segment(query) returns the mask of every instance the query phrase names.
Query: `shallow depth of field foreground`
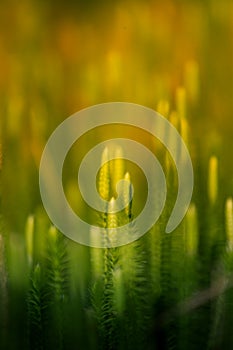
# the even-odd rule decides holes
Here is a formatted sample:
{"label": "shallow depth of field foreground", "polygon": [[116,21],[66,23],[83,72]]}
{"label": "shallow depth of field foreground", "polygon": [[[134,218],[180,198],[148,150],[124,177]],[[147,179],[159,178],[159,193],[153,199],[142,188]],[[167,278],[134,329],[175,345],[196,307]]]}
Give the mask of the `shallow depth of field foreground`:
{"label": "shallow depth of field foreground", "polygon": [[[233,164],[232,160],[233,138],[233,64],[233,2],[228,0],[111,1],[73,1],[68,2],[3,0],[0,4],[0,222],[0,348],[4,350],[40,350],[44,349],[163,350],[214,350],[233,349]],[[130,102],[148,107],[160,113],[178,130],[190,153],[194,174],[193,196],[185,217],[172,233],[164,233],[176,200],[179,184],[176,166],[165,146],[145,130],[121,124],[100,126],[82,135],[74,144],[68,153],[63,166],[62,182],[66,197],[73,211],[85,221],[104,229],[104,239],[108,242],[109,248],[94,248],[72,241],[56,229],[43,206],[39,186],[39,167],[43,150],[50,136],[60,123],[76,112],[93,105],[115,101]],[[83,199],[78,184],[78,170],[82,160],[89,151],[99,143],[115,138],[127,138],[142,144],[155,155],[165,175],[167,192],[165,205],[159,218],[150,230],[132,243],[118,247],[111,247],[114,237],[112,232],[119,226],[130,224],[126,234],[130,236],[137,228],[132,221],[142,212],[148,196],[148,186],[145,174],[133,161],[123,159],[127,150],[114,140],[104,148],[98,159],[99,169],[95,182],[98,193],[108,204],[102,212],[90,208]],[[116,185],[121,179],[125,180],[122,190],[124,208],[117,212],[117,196]],[[182,163],[182,153],[172,134],[168,134],[166,140]],[[90,231],[90,245],[98,245],[95,232]],[[155,173],[153,199],[159,203]]]}

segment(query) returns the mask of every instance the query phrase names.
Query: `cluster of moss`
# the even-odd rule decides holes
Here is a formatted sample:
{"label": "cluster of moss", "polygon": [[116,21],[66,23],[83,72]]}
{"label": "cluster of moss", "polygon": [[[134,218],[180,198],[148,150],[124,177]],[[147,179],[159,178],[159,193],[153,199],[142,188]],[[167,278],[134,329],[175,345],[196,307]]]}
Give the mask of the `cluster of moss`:
{"label": "cluster of moss", "polygon": [[[232,0],[179,0],[158,2],[148,0],[105,2],[83,1],[59,2],[2,0],[0,4],[0,52],[1,56],[0,93],[0,283],[0,348],[5,349],[188,349],[231,349],[233,345],[231,326],[233,311],[232,273],[233,267],[232,161],[230,151],[232,147]],[[102,165],[97,182],[100,195],[109,202],[104,213],[89,212],[78,196],[76,161],[80,162],[86,151],[109,136],[131,138],[142,143],[158,156],[165,173],[167,182],[167,201],[163,212],[157,223],[140,239],[124,247],[102,249],[83,246],[68,240],[51,225],[41,203],[38,182],[38,170],[42,151],[50,134],[65,118],[78,110],[95,104],[110,101],[128,101],[148,106],[164,115],[179,131],[190,151],[194,167],[195,183],[192,202],[182,223],[170,234],[165,234],[165,228],[176,198],[178,182],[174,164],[161,144],[139,130],[116,127],[113,132],[106,126],[82,137],[77,148],[68,155],[63,174],[65,192],[73,208],[86,220],[91,219],[106,230],[105,238],[112,242],[111,229],[123,223],[131,223],[128,235],[136,229],[132,222],[144,206],[146,187],[142,174],[133,165],[121,160],[122,149],[105,150],[100,161]],[[118,179],[131,180],[134,186],[134,200],[128,204],[130,185],[124,191],[126,208],[118,214],[110,214],[108,210],[115,206],[115,185]],[[117,160],[108,162],[108,154],[112,150]],[[175,149],[174,139],[169,138],[170,145]],[[92,244],[97,239],[91,232]]]}

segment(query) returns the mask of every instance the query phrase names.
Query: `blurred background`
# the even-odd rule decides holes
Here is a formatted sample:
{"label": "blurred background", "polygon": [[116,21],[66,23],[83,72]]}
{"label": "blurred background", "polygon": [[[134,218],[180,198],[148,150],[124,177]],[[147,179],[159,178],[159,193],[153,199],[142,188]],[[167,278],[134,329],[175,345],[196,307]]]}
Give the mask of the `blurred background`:
{"label": "blurred background", "polygon": [[2,0],[0,4],[0,99],[2,159],[3,164],[2,185],[3,207],[5,219],[11,230],[19,232],[24,228],[26,218],[29,213],[35,213],[41,206],[38,182],[38,167],[43,149],[50,134],[67,117],[83,108],[99,103],[114,101],[125,101],[145,105],[156,110],[161,101],[168,101],[172,112],[177,106],[177,88],[184,86],[187,92],[187,118],[193,145],[191,149],[192,156],[196,163],[196,191],[201,191],[205,184],[205,175],[207,171],[207,159],[213,154],[219,157],[220,171],[220,181],[223,197],[233,193],[233,168],[231,151],[233,147],[233,97],[233,3],[229,0],[211,0],[117,1],[94,0],[61,2],[23,0],[19,2],[12,0]]}
{"label": "blurred background", "polygon": [[[66,348],[96,349],[97,333],[112,317],[117,329],[132,343],[127,349],[142,349],[140,341],[142,326],[146,320],[146,332],[153,334],[157,349],[232,349],[233,296],[231,279],[227,282],[233,271],[233,224],[232,200],[227,198],[233,196],[233,2],[229,0],[114,0],[110,1],[78,0],[63,1],[41,0],[0,0],[0,252],[0,341],[2,349],[42,349],[33,345],[37,340],[39,345],[45,339],[61,342],[54,327],[64,317]],[[167,178],[170,200],[161,221],[147,235],[122,249],[122,267],[115,257],[107,256],[106,250],[100,251],[68,241],[68,250],[61,244],[65,239],[63,234],[59,239],[54,227],[48,231],[50,223],[40,198],[38,173],[41,156],[49,136],[61,122],[77,111],[93,105],[113,101],[124,101],[144,105],[160,112],[178,128],[187,144],[193,161],[195,180],[193,203],[185,219],[172,235],[164,235],[163,227],[176,196],[173,173]],[[68,154],[64,168],[63,177],[66,194],[74,208],[80,209],[84,219],[86,214],[77,198],[77,169],[81,159],[95,144],[109,137],[129,136],[154,150],[160,149],[158,142],[152,143],[147,134],[130,128],[126,130],[120,126],[114,130],[104,127],[84,135]],[[113,283],[112,275],[125,289],[125,317],[119,317],[114,308],[106,311],[106,300],[115,300],[106,293],[108,280]],[[162,316],[194,295],[201,299],[186,314],[175,317],[170,324],[158,325]],[[126,169],[136,178],[136,214],[142,209],[147,193],[138,184],[145,186],[145,178],[136,166],[127,163]],[[103,290],[98,283],[95,274],[104,253],[105,257]],[[42,330],[43,310],[55,305],[50,320]],[[56,293],[55,303],[43,294],[46,289]],[[66,270],[66,250],[70,266],[70,276]],[[53,348],[48,341],[46,349],[61,349],[56,344]],[[224,287],[218,286],[218,277],[223,278]],[[63,288],[69,279],[67,298]],[[96,321],[98,306],[102,316]],[[161,156],[162,164],[166,166],[166,158]],[[211,288],[216,278],[217,287]],[[126,282],[121,281],[119,270]],[[58,329],[60,335],[63,331],[63,326]],[[101,334],[104,340],[108,331]],[[118,290],[112,287],[111,293]],[[47,331],[52,333],[46,338]]]}

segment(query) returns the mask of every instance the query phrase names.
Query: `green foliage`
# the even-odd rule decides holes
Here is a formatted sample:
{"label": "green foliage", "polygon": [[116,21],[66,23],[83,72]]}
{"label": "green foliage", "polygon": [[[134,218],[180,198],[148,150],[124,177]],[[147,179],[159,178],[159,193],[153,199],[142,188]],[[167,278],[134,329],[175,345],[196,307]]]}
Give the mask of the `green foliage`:
{"label": "green foliage", "polygon": [[8,288],[7,284],[8,276],[6,260],[6,254],[5,249],[6,247],[5,242],[6,238],[3,231],[4,231],[3,221],[1,215],[0,217],[0,338],[2,341],[3,346],[6,346],[7,331],[8,321]]}
{"label": "green foliage", "polygon": [[37,264],[34,269],[32,273],[31,280],[31,284],[28,295],[28,320],[29,342],[29,348],[37,350],[45,349],[46,345],[48,321],[47,316],[48,318],[47,312],[49,304],[49,294],[44,283],[42,275],[41,268],[39,264]]}
{"label": "green foliage", "polygon": [[[98,349],[183,350],[206,350],[233,349],[233,223],[232,198],[232,179],[233,163],[231,159],[232,139],[232,0],[178,1],[80,1],[60,2],[24,0],[20,1],[2,0],[0,4],[1,33],[0,38],[1,69],[0,82],[0,346],[3,350],[70,349],[93,350]],[[195,183],[193,201],[184,220],[174,232],[166,235],[165,228],[176,199],[178,180],[173,162],[161,143],[137,128],[118,125],[104,126],[87,133],[77,140],[78,148],[64,164],[64,188],[74,210],[81,213],[83,218],[95,221],[96,217],[90,218],[76,190],[76,168],[73,161],[82,158],[86,149],[110,138],[129,137],[141,142],[158,157],[166,176],[167,196],[165,208],[156,224],[141,238],[126,246],[106,249],[86,247],[65,239],[63,235],[52,228],[41,203],[38,182],[38,170],[44,146],[49,136],[65,117],[88,106],[106,101],[131,101],[156,109],[176,127],[190,150],[195,173]],[[122,161],[123,150],[114,145],[103,152],[97,185],[101,197],[108,202],[96,221],[105,229],[105,238],[110,243],[115,241],[111,229],[130,222],[143,207],[146,190],[144,182],[136,178],[133,165]],[[129,181],[133,178],[135,198],[128,204],[132,188],[125,184],[124,195],[125,209],[113,215],[108,212],[109,206],[115,206],[117,180],[122,179]],[[171,134],[164,130],[169,146],[182,158]],[[100,245],[93,229],[90,243],[94,246]],[[136,231],[132,222],[126,235]],[[112,155],[118,159],[109,162]]]}
{"label": "green foliage", "polygon": [[31,281],[28,296],[28,308],[29,330],[29,345],[30,349],[62,349],[64,344],[63,345],[64,324],[63,320],[65,316],[64,307],[66,305],[68,294],[69,274],[67,253],[63,235],[57,232],[55,228],[51,227],[48,232],[47,239],[47,248],[45,257],[42,259],[41,263],[36,265],[31,273]]}
{"label": "green foliage", "polygon": [[[123,199],[127,204],[124,210],[116,214],[110,213],[115,207],[116,202],[113,196],[117,176],[107,160],[104,165],[105,169],[100,170],[99,187],[108,202],[106,212],[99,214],[99,223],[105,230],[104,238],[111,244],[109,248],[91,248],[68,244],[64,236],[53,227],[42,232],[46,226],[40,216],[28,217],[25,230],[26,244],[20,246],[26,257],[23,267],[26,275],[20,297],[27,300],[27,313],[23,314],[25,324],[20,325],[25,333],[24,347],[31,349],[66,349],[78,345],[80,349],[212,349],[225,347],[233,342],[231,332],[228,324],[232,323],[232,307],[233,303],[232,284],[233,259],[232,250],[232,199],[227,199],[225,207],[225,229],[220,217],[221,210],[217,200],[218,186],[217,181],[211,180],[213,189],[209,185],[209,203],[205,225],[199,219],[200,214],[198,205],[191,204],[184,220],[172,234],[164,233],[167,220],[170,214],[176,190],[177,182],[172,165],[167,162],[169,186],[169,196],[166,208],[156,224],[146,235],[130,244],[117,248],[111,247],[115,240],[111,229],[129,222],[128,236],[134,232],[133,216],[134,202],[128,203],[131,193],[131,187],[126,182]],[[5,255],[12,243],[6,239],[1,228],[0,244],[1,296],[1,323],[8,327],[7,318],[12,318],[12,309],[16,305],[12,296],[16,293],[15,285],[10,283],[8,288],[8,278],[11,274],[14,259],[10,261],[8,273]],[[7,328],[2,333],[2,343],[9,344],[8,348],[14,348],[14,343],[10,342]],[[120,170],[119,175],[130,181],[130,175]],[[92,244],[98,246],[94,232],[90,234]],[[205,229],[206,235],[203,240],[200,233],[200,226]],[[39,253],[38,246],[44,250]],[[214,174],[215,180],[219,176]]]}
{"label": "green foliage", "polygon": [[[48,228],[40,215],[29,216],[26,223],[25,236],[25,244],[20,246],[26,257],[23,268],[26,275],[21,293],[21,298],[26,297],[27,313],[23,314],[25,324],[21,325],[25,333],[24,347],[35,350],[72,348],[77,345],[81,349],[170,349],[212,349],[221,348],[233,343],[231,332],[228,324],[232,323],[232,308],[233,304],[232,281],[233,262],[232,247],[232,224],[233,220],[232,199],[227,200],[225,206],[225,228],[220,216],[221,210],[217,199],[219,195],[217,160],[211,157],[210,163],[215,172],[206,191],[209,195],[206,221],[200,223],[198,205],[191,204],[183,221],[172,234],[165,234],[165,227],[173,205],[173,201],[178,185],[173,166],[168,157],[166,161],[169,195],[166,207],[158,221],[146,235],[128,245],[114,248],[114,235],[112,229],[129,222],[128,236],[135,232],[133,209],[135,204],[129,200],[131,196],[130,175],[118,161],[118,173],[114,171],[114,163],[109,162],[108,152],[106,148],[102,158],[102,167],[99,172],[98,189],[108,204],[105,212],[99,214],[99,225],[105,229],[104,239],[110,244],[110,248],[90,248],[68,243],[64,236],[53,227]],[[2,339],[9,349],[15,345],[9,341],[6,320],[12,317],[12,310],[16,305],[12,296],[16,293],[15,285],[6,283],[16,260],[11,259],[8,274],[5,253],[12,243],[6,240],[1,228],[0,242],[1,300],[1,324],[6,326],[5,331],[1,331]],[[125,209],[118,213],[111,213],[115,209],[114,187],[121,176],[126,180],[123,196]],[[100,245],[93,230],[90,243],[96,246]],[[205,238],[201,237],[200,226],[205,230]],[[122,151],[117,150],[117,154],[122,158]],[[179,103],[183,103],[181,94]]]}

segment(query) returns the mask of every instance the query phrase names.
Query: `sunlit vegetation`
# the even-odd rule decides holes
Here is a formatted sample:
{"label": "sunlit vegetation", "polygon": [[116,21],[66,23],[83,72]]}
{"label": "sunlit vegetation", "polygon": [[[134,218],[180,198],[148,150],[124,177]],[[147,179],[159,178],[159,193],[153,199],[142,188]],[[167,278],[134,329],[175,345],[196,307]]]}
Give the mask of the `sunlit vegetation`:
{"label": "sunlit vegetation", "polygon": [[[233,6],[231,0],[183,1],[116,1],[108,5],[103,1],[72,1],[68,4],[48,1],[20,1],[8,0],[0,3],[0,114],[0,201],[0,349],[7,349],[192,349],[233,349],[233,334],[231,329],[233,321],[233,218],[232,111],[232,92]],[[81,199],[77,186],[77,169],[86,152],[98,143],[112,137],[128,137],[144,144],[158,157],[166,176],[168,192],[165,207],[157,223],[141,238],[125,246],[114,248],[91,248],[69,240],[52,225],[44,209],[39,194],[38,173],[41,154],[49,136],[65,118],[83,108],[96,104],[111,101],[124,101],[145,105],[161,113],[175,126],[183,138],[191,154],[195,178],[193,198],[183,222],[171,233],[166,235],[165,227],[175,202],[178,184],[176,170],[173,161],[161,143],[142,131],[119,126],[114,129],[101,127],[82,136],[71,149],[64,164],[63,179],[65,192],[72,208],[84,218],[97,223],[106,230],[105,238],[111,241],[111,228],[131,222],[143,208],[147,195],[145,177],[135,164],[120,159],[124,151],[114,143],[112,149],[106,148],[98,161],[102,165],[96,181],[100,196],[109,202],[106,211],[98,214],[89,211]],[[128,204],[130,187],[125,186],[124,195],[127,204],[121,213],[111,214],[107,210],[115,207],[115,185],[120,178],[133,182],[135,198]],[[116,160],[108,162],[109,151],[115,154]],[[97,245],[95,234],[90,233],[93,245]],[[170,136],[172,147],[176,146]]]}

